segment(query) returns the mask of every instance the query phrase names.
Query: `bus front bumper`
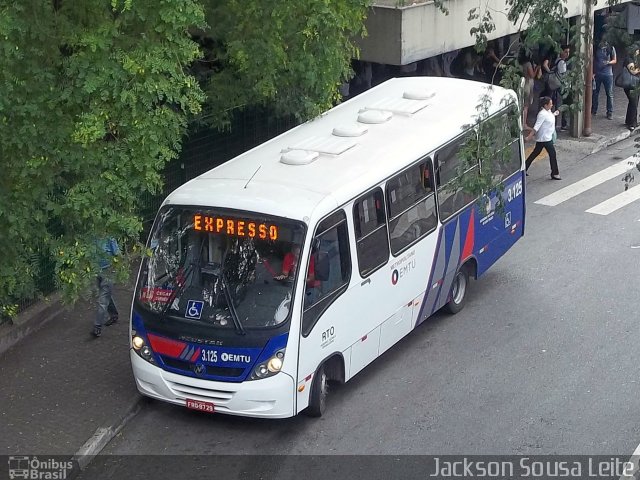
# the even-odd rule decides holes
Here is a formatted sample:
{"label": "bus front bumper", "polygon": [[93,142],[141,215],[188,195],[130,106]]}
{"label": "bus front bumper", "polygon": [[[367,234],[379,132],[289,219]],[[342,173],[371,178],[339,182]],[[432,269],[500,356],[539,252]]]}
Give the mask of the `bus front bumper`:
{"label": "bus front bumper", "polygon": [[216,413],[265,418],[283,418],[295,416],[294,399],[295,386],[292,378],[283,372],[268,378],[238,383],[206,380],[180,375],[165,371],[141,358],[131,348],[130,355],[133,372],[137,387],[140,393],[149,397],[186,407],[187,399],[212,403]]}

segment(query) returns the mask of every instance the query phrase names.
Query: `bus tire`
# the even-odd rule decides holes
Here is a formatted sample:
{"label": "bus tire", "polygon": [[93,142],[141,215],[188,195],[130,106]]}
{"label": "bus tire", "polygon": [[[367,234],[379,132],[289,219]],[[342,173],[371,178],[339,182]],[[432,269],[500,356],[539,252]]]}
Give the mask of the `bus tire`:
{"label": "bus tire", "polygon": [[469,284],[469,274],[465,264],[463,265],[456,274],[450,290],[448,303],[445,306],[445,310],[451,314],[455,314],[462,310],[466,302],[466,296]]}
{"label": "bus tire", "polygon": [[311,417],[321,417],[326,409],[326,401],[329,391],[328,377],[325,371],[324,364],[319,367],[314,376],[311,388],[310,395],[309,405],[305,411],[306,414]]}

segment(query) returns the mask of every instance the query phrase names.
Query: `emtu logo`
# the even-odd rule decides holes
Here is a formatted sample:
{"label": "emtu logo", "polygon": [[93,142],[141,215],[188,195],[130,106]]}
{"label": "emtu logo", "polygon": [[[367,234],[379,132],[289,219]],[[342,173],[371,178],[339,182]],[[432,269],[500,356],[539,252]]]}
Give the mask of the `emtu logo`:
{"label": "emtu logo", "polygon": [[416,268],[416,262],[415,258],[405,262],[397,268],[392,271],[391,280],[393,285],[396,285],[399,281],[399,280],[408,275]]}

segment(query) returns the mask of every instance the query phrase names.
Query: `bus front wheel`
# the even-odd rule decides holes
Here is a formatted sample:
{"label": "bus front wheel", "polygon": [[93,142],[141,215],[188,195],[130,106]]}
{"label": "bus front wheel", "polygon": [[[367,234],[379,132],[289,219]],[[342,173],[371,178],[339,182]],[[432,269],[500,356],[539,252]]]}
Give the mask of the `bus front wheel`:
{"label": "bus front wheel", "polygon": [[306,414],[311,417],[321,417],[326,408],[326,400],[329,392],[328,387],[328,379],[324,365],[321,365],[314,376],[311,388],[309,405],[306,410]]}
{"label": "bus front wheel", "polygon": [[466,295],[469,283],[469,274],[466,266],[462,266],[457,272],[453,282],[449,296],[449,300],[445,307],[448,312],[452,314],[456,314],[463,309],[466,301]]}

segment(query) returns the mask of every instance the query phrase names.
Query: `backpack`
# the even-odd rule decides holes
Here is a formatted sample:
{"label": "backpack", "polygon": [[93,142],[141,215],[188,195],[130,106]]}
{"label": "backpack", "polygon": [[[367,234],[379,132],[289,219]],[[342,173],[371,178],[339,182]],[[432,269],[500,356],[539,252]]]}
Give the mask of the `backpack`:
{"label": "backpack", "polygon": [[561,75],[557,72],[557,68],[558,64],[561,60],[559,57],[555,62],[550,72],[545,73],[545,81],[547,88],[551,91],[559,90],[562,86],[562,82]]}

